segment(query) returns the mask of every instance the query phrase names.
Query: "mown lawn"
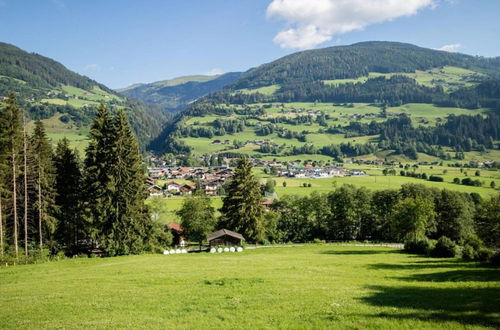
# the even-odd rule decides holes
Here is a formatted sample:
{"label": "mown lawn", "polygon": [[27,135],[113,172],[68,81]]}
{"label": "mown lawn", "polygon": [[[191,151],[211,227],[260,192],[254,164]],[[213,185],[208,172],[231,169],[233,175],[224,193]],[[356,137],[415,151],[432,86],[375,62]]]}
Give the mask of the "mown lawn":
{"label": "mown lawn", "polygon": [[322,245],[309,245],[301,247],[266,248],[231,254],[146,255],[98,259],[78,259],[0,269],[0,328],[102,328],[221,329],[254,329],[267,328],[322,329],[342,328],[365,329],[500,328],[500,272],[496,269],[454,259],[429,259],[405,254],[390,248]]}

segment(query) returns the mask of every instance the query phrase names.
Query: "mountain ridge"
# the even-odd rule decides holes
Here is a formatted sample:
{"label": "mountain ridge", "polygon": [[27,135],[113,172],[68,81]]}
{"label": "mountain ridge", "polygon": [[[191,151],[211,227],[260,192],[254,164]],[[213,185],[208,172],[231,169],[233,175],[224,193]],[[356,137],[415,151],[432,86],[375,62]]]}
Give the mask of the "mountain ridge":
{"label": "mountain ridge", "polygon": [[16,46],[6,43],[0,43],[0,95],[5,97],[10,90],[17,92],[19,104],[27,110],[29,118],[49,120],[53,117],[61,118],[58,114],[62,114],[63,120],[71,120],[76,126],[71,133],[80,135],[88,126],[100,102],[112,108],[120,107],[125,109],[131,124],[139,140],[143,146],[160,132],[163,125],[167,119],[167,115],[157,108],[122,96],[104,85],[70,70],[60,63],[54,60],[39,54],[27,52]]}

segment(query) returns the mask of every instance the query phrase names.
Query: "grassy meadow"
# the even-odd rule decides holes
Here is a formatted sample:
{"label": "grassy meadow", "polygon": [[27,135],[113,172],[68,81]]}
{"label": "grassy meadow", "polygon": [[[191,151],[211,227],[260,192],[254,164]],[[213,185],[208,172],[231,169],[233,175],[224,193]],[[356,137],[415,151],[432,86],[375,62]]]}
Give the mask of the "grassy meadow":
{"label": "grassy meadow", "polygon": [[307,245],[298,247],[284,247],[264,248],[229,254],[140,255],[110,258],[61,260],[42,264],[0,268],[0,328],[11,329],[65,329],[88,328],[111,329],[123,328],[200,329],[250,329],[275,328],[310,329],[352,328],[357,329],[482,329],[500,327],[500,271],[477,264],[456,259],[433,259],[408,255],[392,248],[324,245]]}

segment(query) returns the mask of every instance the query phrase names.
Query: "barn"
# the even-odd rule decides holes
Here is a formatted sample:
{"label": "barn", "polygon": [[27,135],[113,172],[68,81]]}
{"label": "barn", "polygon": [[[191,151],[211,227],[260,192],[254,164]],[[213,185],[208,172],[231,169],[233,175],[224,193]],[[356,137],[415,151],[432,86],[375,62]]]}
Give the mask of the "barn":
{"label": "barn", "polygon": [[226,229],[222,229],[207,235],[207,240],[210,246],[216,246],[220,245],[227,246],[240,246],[245,239],[241,234]]}

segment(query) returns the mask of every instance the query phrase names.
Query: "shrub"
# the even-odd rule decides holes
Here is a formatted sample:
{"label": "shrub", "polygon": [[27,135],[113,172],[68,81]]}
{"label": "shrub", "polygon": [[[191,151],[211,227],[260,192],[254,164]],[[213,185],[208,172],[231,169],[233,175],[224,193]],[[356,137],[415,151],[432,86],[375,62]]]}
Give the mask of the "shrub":
{"label": "shrub", "polygon": [[490,263],[494,266],[499,267],[500,265],[500,251],[498,251],[492,255],[489,260]]}
{"label": "shrub", "polygon": [[458,255],[458,250],[456,245],[452,240],[445,236],[441,236],[443,237],[439,238],[434,248],[431,252],[431,256],[433,257],[442,258],[449,258],[454,257]]}
{"label": "shrub", "polygon": [[429,178],[429,181],[439,182],[443,182],[444,181],[443,177],[431,175]]}
{"label": "shrub", "polygon": [[314,244],[324,244],[326,243],[325,240],[320,240],[322,239],[315,238],[313,241]]}
{"label": "shrub", "polygon": [[476,260],[478,255],[475,249],[470,245],[465,245],[462,251],[462,258],[466,260]]}
{"label": "shrub", "polygon": [[483,261],[487,261],[491,259],[493,255],[493,251],[490,249],[483,247],[479,249],[478,248],[477,253],[476,260]]}
{"label": "shrub", "polygon": [[435,243],[435,242],[429,239],[425,238],[426,239],[417,240],[413,240],[405,242],[404,246],[404,250],[409,253],[416,254],[427,255],[433,250]]}

